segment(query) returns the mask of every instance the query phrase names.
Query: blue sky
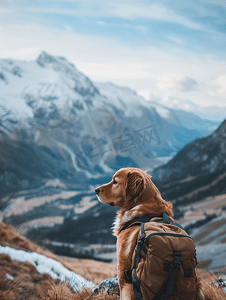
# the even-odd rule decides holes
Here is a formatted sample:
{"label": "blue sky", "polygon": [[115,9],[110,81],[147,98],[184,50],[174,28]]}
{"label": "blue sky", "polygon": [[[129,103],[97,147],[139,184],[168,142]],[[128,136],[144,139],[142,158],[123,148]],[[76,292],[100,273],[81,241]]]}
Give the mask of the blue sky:
{"label": "blue sky", "polygon": [[74,63],[77,67],[94,81],[110,81],[117,84],[129,86],[148,99],[160,99],[164,102],[174,98],[180,101],[190,100],[205,106],[210,105],[226,106],[226,2],[221,0],[178,0],[170,1],[166,0],[148,1],[117,0],[113,1],[101,0],[71,0],[65,1],[39,0],[35,1],[1,0],[0,5],[0,58],[13,58],[27,60],[35,59],[43,49],[51,54],[63,56]]}

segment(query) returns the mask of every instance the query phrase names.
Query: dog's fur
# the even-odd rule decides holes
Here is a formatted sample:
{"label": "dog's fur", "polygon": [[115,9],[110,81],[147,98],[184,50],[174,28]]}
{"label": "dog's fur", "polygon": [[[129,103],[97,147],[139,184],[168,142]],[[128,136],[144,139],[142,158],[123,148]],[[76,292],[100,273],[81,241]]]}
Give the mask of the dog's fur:
{"label": "dog's fur", "polygon": [[[120,292],[120,300],[134,300],[132,285],[127,279],[125,275],[125,271],[131,269],[132,265],[132,258],[136,243],[138,234],[140,230],[140,225],[135,225],[130,227],[125,230],[120,232],[120,228],[127,222],[137,217],[148,216],[159,216],[164,212],[170,216],[171,222],[173,222],[172,218],[173,214],[172,207],[173,207],[172,203],[163,200],[159,191],[152,181],[149,175],[137,168],[123,168],[116,172],[111,182],[100,186],[97,197],[101,202],[115,206],[119,206],[121,209],[117,212],[117,216],[114,224],[113,231],[114,234],[117,238],[118,273]],[[197,289],[197,300],[214,299],[204,295],[205,291],[202,287],[202,280],[199,275],[196,285]],[[172,296],[172,300],[177,299]]]}

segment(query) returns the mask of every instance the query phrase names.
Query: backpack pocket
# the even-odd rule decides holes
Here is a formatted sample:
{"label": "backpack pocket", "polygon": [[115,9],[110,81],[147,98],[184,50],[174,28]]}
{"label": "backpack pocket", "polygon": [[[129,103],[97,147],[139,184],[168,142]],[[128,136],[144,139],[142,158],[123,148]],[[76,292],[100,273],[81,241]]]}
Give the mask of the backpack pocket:
{"label": "backpack pocket", "polygon": [[[138,280],[142,281],[141,282],[140,285],[140,289],[142,293],[143,297],[143,299],[152,299],[157,293],[166,279],[168,272],[164,270],[164,265],[165,263],[163,259],[155,255],[151,254],[148,252],[146,256],[146,261],[141,264],[143,265],[138,264],[137,269],[137,274]],[[172,261],[171,264],[173,263]]]}
{"label": "backpack pocket", "polygon": [[196,263],[195,259],[190,259],[188,260],[182,261],[182,267],[184,275],[184,278],[192,277],[196,278],[195,267],[196,267]]}

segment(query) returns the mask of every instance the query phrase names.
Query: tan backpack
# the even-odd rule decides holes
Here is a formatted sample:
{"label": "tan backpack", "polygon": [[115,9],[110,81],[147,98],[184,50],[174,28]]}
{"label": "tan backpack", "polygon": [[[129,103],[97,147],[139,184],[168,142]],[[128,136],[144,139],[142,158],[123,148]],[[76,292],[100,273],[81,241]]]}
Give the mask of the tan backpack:
{"label": "tan backpack", "polygon": [[163,217],[156,217],[152,218],[148,217],[137,218],[125,225],[121,230],[131,226],[138,222],[141,223],[141,230],[138,237],[138,242],[133,257],[133,265],[132,270],[127,271],[127,276],[133,284],[133,291],[136,300],[155,300],[178,299],[183,299],[196,300],[196,281],[197,281],[195,269],[197,264],[196,255],[196,250],[194,242],[191,238],[178,223],[169,221],[175,221],[163,212]]}

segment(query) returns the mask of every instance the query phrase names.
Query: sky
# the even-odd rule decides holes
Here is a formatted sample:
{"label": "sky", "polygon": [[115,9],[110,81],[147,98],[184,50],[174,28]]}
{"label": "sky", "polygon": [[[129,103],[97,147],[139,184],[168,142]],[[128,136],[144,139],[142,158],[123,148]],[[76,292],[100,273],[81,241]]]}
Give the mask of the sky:
{"label": "sky", "polygon": [[34,1],[22,0],[0,0],[0,58],[10,58],[24,60],[35,60],[43,50],[53,55],[63,56],[75,64],[77,68],[95,82],[111,82],[121,86],[128,86],[148,100],[158,101],[164,104],[174,101],[182,103],[188,100],[203,106],[211,106],[226,107],[226,0],[176,0],[172,1],[162,0],[155,1],[139,0],[116,0],[112,1],[102,0],[38,0]]}

